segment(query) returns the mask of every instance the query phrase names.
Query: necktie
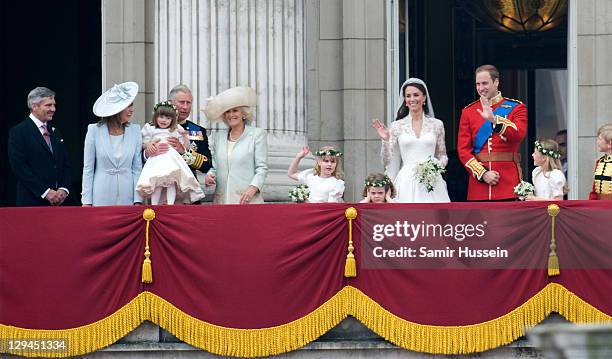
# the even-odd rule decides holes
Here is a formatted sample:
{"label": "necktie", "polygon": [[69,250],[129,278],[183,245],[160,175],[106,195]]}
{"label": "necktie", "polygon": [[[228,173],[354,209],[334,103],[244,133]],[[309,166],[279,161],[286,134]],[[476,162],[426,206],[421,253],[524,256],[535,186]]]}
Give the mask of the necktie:
{"label": "necktie", "polygon": [[48,131],[46,123],[41,126],[43,130],[43,137],[45,140],[50,150],[52,151],[52,147],[51,142],[50,135]]}

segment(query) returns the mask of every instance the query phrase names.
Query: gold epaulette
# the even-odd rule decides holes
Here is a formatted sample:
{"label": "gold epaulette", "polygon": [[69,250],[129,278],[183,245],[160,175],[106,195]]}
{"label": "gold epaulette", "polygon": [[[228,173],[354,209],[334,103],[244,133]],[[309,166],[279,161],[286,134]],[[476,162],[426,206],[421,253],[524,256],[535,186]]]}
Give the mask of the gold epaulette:
{"label": "gold epaulette", "polygon": [[504,97],[504,99],[519,103],[520,104],[525,104],[522,101],[515,99],[507,97]]}
{"label": "gold epaulette", "polygon": [[463,109],[465,109],[480,101],[480,99],[478,99],[469,104],[464,107]]}

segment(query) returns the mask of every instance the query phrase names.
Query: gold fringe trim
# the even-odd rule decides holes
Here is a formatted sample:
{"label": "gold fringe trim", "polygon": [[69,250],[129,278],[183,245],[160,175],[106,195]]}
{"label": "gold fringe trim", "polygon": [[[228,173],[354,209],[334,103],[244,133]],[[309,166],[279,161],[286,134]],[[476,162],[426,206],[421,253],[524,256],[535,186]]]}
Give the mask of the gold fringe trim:
{"label": "gold fringe trim", "polygon": [[149,315],[150,306],[147,300],[148,292],[143,292],[117,311],[105,318],[87,325],[74,328],[58,330],[34,330],[0,324],[0,339],[22,339],[45,340],[66,340],[66,351],[10,351],[5,346],[0,352],[29,357],[67,357],[86,354],[98,350],[114,343],[138,327]]}
{"label": "gold fringe trim", "polygon": [[349,313],[375,332],[389,341],[403,348],[415,351],[436,354],[464,354],[489,350],[510,343],[524,335],[526,327],[530,327],[539,323],[552,312],[558,312],[573,323],[612,322],[612,318],[584,301],[561,285],[554,283],[550,283],[538,293],[524,303],[507,314],[483,323],[463,326],[441,326],[423,325],[411,322],[398,317],[386,310],[359,290],[353,287],[345,287],[349,308]]}
{"label": "gold fringe trim", "polygon": [[151,294],[152,305],[155,309],[152,321],[172,333],[178,338],[191,345],[219,355],[243,357],[259,357],[279,354],[295,350],[313,341],[337,325],[347,316],[344,307],[346,293],[343,289],[315,310],[303,317],[288,323],[273,327],[257,329],[239,329],[222,327],[199,320],[181,311],[168,302],[161,298]]}
{"label": "gold fringe trim", "polygon": [[600,311],[559,284],[551,283],[523,304],[507,314],[483,323],[464,326],[437,326],[417,324],[398,317],[386,310],[355,287],[347,286],[315,310],[303,317],[279,326],[257,329],[240,329],[217,326],[192,317],[162,298],[150,292],[143,292],[126,305],[106,318],[86,326],[62,330],[34,330],[0,325],[0,338],[37,339],[67,339],[68,349],[61,352],[39,351],[11,353],[31,357],[64,357],[81,355],[98,350],[115,342],[147,320],[157,324],[188,344],[219,355],[246,357],[265,356],[279,354],[297,349],[311,342],[335,326],[348,315],[354,316],[372,330],[398,346],[415,351],[439,354],[461,354],[486,351],[509,343],[524,335],[525,327],[536,325],[552,312],[556,311],[574,323],[612,322],[612,317]]}

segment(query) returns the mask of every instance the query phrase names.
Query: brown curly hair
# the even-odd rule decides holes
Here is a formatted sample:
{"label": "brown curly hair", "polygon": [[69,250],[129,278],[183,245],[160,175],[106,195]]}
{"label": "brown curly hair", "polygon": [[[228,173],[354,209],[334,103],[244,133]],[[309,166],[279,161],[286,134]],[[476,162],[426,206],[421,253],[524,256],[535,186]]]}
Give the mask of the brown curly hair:
{"label": "brown curly hair", "polygon": [[[381,173],[370,173],[366,179],[365,181],[367,182],[382,181],[386,178],[388,178],[385,174]],[[392,182],[390,180],[388,184],[384,186],[385,189],[385,193],[390,190],[391,192],[391,196],[393,199],[396,195],[396,190]],[[368,190],[369,186],[365,185],[363,191],[363,197],[366,197],[368,194]]]}

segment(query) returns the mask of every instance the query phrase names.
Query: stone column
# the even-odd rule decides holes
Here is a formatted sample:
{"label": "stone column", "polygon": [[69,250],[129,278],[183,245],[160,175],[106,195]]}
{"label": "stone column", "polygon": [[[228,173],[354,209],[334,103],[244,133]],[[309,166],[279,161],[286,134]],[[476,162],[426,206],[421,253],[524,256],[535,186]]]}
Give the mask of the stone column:
{"label": "stone column", "polygon": [[133,81],[139,83],[139,95],[135,101],[135,113],[132,121],[142,124],[148,121],[155,101],[153,94],[153,82],[154,54],[153,50],[154,26],[154,9],[153,2],[142,0],[102,0],[102,86],[101,93],[116,84],[128,81]]}
{"label": "stone column", "polygon": [[[569,133],[570,143],[568,151],[570,171],[574,171],[577,179],[577,188],[570,188],[571,192],[577,191],[576,199],[586,199],[591,189],[595,159],[603,154],[597,152],[596,139],[597,128],[606,123],[612,123],[612,108],[609,104],[609,100],[612,96],[612,73],[609,68],[609,60],[612,56],[612,4],[612,0],[588,0],[579,2],[574,0],[570,10],[576,9],[577,13],[577,80],[578,84],[576,120],[574,128],[578,130],[576,135]],[[572,140],[576,141],[573,145]]]}
{"label": "stone column", "polygon": [[363,182],[369,172],[382,171],[382,163],[379,155],[381,143],[370,124],[371,118],[377,117],[384,121],[386,117],[385,107],[386,99],[385,81],[386,77],[386,41],[385,37],[386,21],[386,1],[379,0],[306,0],[306,7],[306,60],[308,91],[308,135],[311,146],[334,145],[344,151],[345,186],[345,201],[360,201]]}
{"label": "stone column", "polygon": [[[250,86],[256,89],[258,98],[254,125],[268,130],[269,158],[269,171],[263,195],[267,201],[288,201],[287,193],[295,184],[286,175],[290,162],[298,151],[306,142],[306,128],[304,56],[304,11],[303,0],[183,0],[179,2],[171,0],[155,0],[155,9],[155,98],[164,99],[172,87],[180,83],[190,85],[194,96],[192,117],[194,121],[214,131],[223,125],[209,123],[201,111],[206,104],[207,98],[231,87],[238,86]],[[302,162],[304,167],[312,166],[312,160]]]}

